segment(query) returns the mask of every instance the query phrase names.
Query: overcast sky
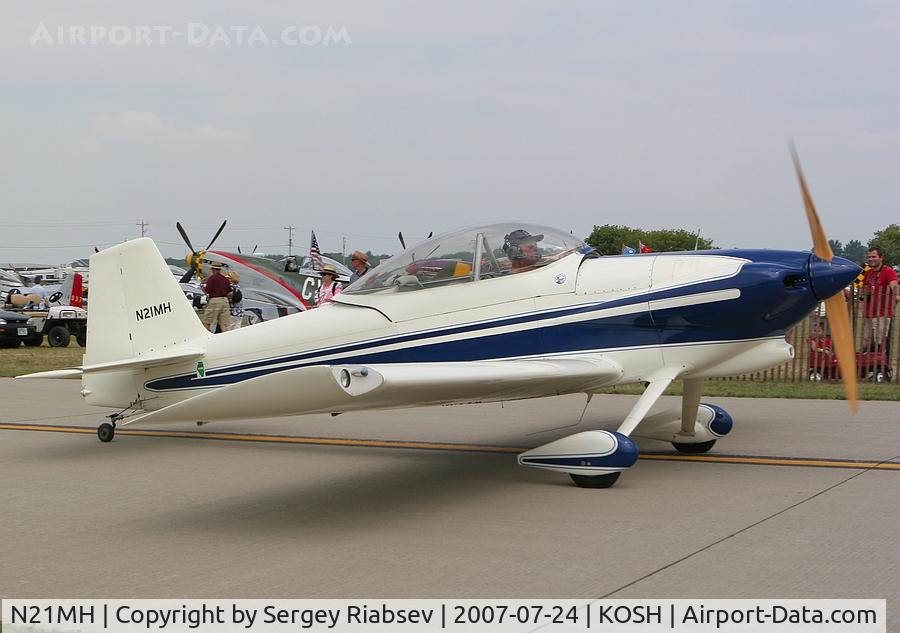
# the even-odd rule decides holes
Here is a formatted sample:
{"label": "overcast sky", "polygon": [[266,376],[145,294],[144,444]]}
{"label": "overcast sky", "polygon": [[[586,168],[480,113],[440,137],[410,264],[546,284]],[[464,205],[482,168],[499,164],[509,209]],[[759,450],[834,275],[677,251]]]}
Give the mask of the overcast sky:
{"label": "overcast sky", "polygon": [[[410,239],[471,224],[514,220],[553,225],[585,237],[596,223],[696,230],[722,247],[810,248],[810,239],[785,143],[794,137],[829,237],[867,241],[873,231],[900,220],[900,4],[895,2],[759,1],[418,2],[151,2],[7,2],[0,25],[0,233],[0,261],[65,262],[139,234],[141,219],[166,256],[185,254],[174,223],[182,221],[198,248],[205,245],[223,218],[229,224],[215,246],[287,252],[287,225],[294,225],[295,252],[306,250],[313,228],[324,251],[339,251],[345,235],[348,248],[394,253],[399,229]],[[110,30],[94,44],[80,44],[72,26]],[[214,37],[220,25],[231,42]]]}

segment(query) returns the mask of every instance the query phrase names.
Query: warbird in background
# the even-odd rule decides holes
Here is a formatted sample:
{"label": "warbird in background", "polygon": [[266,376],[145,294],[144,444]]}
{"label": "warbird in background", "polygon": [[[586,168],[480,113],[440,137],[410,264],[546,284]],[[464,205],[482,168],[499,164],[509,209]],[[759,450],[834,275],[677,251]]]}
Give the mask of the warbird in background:
{"label": "warbird in background", "polygon": [[[307,310],[314,306],[313,298],[321,282],[321,272],[314,268],[309,258],[301,259],[298,265],[296,257],[288,257],[282,262],[254,255],[256,248],[249,254],[242,253],[239,246],[237,253],[210,249],[227,224],[227,219],[221,225],[205,250],[197,251],[180,223],[176,223],[176,227],[190,251],[185,258],[187,268],[180,280],[183,285],[190,282],[192,278],[203,279],[209,275],[209,266],[214,263],[219,263],[240,275],[244,311],[252,324]],[[333,265],[338,272],[338,280],[345,283],[349,280],[351,271],[341,263],[320,255],[321,263]],[[182,288],[190,300],[200,295],[199,289]]]}
{"label": "warbird in background", "polygon": [[[595,391],[622,383],[644,383],[647,388],[615,430],[586,430],[520,454],[519,464],[568,473],[580,487],[609,487],[639,456],[631,435],[669,441],[681,452],[706,452],[733,427],[730,415],[719,407],[700,403],[703,379],[758,371],[790,359],[795,352],[784,336],[822,300],[828,301],[828,312],[852,407],[856,407],[852,344],[842,290],[858,275],[858,265],[833,257],[797,164],[816,251],[737,250],[602,257],[569,233],[518,223],[481,226],[431,238],[385,261],[337,297],[333,305],[213,336],[203,328],[150,238],[133,240],[91,256],[91,318],[83,368],[30,375],[34,377],[82,376],[82,395],[89,404],[123,409],[97,430],[102,442],[113,440],[116,424],[195,422],[469,402],[499,401]],[[674,379],[684,382],[682,408],[646,417],[651,407]]]}

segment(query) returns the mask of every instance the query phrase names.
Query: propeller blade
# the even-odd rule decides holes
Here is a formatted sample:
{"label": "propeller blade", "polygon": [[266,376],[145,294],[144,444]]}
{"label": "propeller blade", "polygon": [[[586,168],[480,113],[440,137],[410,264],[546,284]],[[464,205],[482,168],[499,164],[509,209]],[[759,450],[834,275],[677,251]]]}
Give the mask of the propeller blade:
{"label": "propeller blade", "polygon": [[242,254],[241,248],[239,244],[237,247],[238,254]]}
{"label": "propeller blade", "polygon": [[400,242],[403,249],[406,250],[406,245],[403,237],[402,232],[402,231],[398,233],[398,238]]}
{"label": "propeller blade", "polygon": [[180,222],[176,222],[176,227],[186,244],[188,246],[192,253],[196,254],[196,251],[192,245],[187,235]]}
{"label": "propeller blade", "polygon": [[433,235],[433,230],[431,233],[430,231],[426,239],[431,239]]}
{"label": "propeller blade", "polygon": [[213,237],[209,244],[206,248],[207,252],[211,247],[212,245],[222,232],[226,226],[227,220],[224,220],[218,230]]}
{"label": "propeller blade", "polygon": [[[842,291],[825,300],[826,312],[829,321],[846,396],[850,404],[851,414],[855,414],[858,406],[856,376],[857,378],[856,361],[852,330],[849,319],[848,308]],[[791,140],[789,146],[800,186],[813,242],[813,252],[820,259],[831,262],[834,255],[815,207],[802,169],[796,147]]]}
{"label": "propeller blade", "polygon": [[259,244],[255,245],[254,244],[253,251],[252,249],[251,254],[253,254],[257,251],[258,245]]}
{"label": "propeller blade", "polygon": [[815,208],[800,162],[796,147],[792,140],[789,145],[796,173],[799,181],[813,242],[814,247],[813,251],[816,256],[825,261],[831,261],[834,256]]}
{"label": "propeller blade", "polygon": [[857,393],[857,376],[856,357],[854,348],[852,331],[849,319],[847,303],[842,292],[841,292],[825,300],[826,312],[830,325],[833,342],[847,398],[850,404],[851,414],[855,414],[858,408]]}
{"label": "propeller blade", "polygon": [[96,246],[93,247],[95,253],[99,253],[100,251],[100,249]]}
{"label": "propeller blade", "polygon": [[190,281],[194,274],[194,272],[193,268],[191,268],[185,273],[179,281],[179,283],[183,283],[182,284],[190,282]]}

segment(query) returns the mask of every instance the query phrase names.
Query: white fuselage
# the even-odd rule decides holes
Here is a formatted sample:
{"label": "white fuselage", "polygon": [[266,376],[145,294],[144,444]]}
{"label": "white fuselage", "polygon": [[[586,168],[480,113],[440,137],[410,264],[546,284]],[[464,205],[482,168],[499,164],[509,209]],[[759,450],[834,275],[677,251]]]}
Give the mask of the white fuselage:
{"label": "white fuselage", "polygon": [[522,359],[603,358],[622,366],[617,383],[641,382],[664,367],[682,367],[682,376],[700,378],[755,371],[788,360],[794,352],[779,332],[717,338],[715,328],[674,325],[680,335],[667,338],[666,326],[654,322],[654,314],[671,315],[685,311],[705,319],[704,310],[718,310],[724,305],[740,301],[739,273],[750,260],[730,255],[678,255],[588,258],[576,253],[530,272],[407,292],[397,288],[373,294],[343,294],[336,304],[185,343],[202,347],[204,356],[176,364],[83,375],[84,395],[90,404],[127,407],[139,399],[141,408],[153,411],[212,389],[265,374],[314,365],[471,362]]}

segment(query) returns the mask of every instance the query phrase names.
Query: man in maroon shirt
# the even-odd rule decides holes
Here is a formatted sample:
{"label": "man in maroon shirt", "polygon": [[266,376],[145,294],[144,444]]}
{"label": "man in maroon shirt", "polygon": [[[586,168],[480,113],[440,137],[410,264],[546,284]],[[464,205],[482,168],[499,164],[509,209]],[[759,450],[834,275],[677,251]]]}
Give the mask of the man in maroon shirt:
{"label": "man in maroon shirt", "polygon": [[221,272],[223,265],[218,262],[211,264],[212,273],[202,284],[203,289],[209,298],[201,320],[205,327],[215,333],[215,326],[217,322],[220,332],[229,331],[230,311],[229,298],[232,292],[231,283]]}
{"label": "man in maroon shirt", "polygon": [[883,351],[886,336],[890,328],[895,304],[900,296],[900,288],[896,272],[889,266],[884,265],[883,253],[879,247],[872,247],[867,254],[867,263],[870,267],[864,278],[861,298],[864,302],[864,315],[861,351],[867,351],[874,341],[876,346],[874,351]]}

